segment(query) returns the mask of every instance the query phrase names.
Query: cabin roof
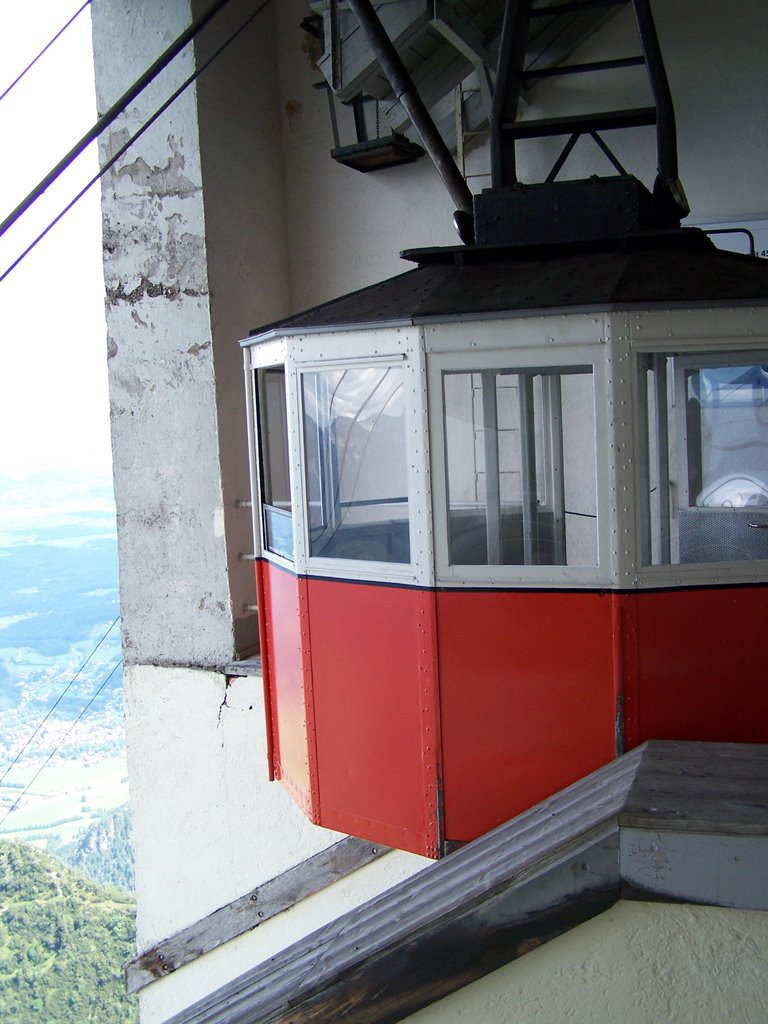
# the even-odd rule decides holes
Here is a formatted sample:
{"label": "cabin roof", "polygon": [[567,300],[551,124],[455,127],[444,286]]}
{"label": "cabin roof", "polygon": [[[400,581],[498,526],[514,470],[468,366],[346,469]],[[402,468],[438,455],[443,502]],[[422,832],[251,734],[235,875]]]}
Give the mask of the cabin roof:
{"label": "cabin roof", "polygon": [[629,237],[620,241],[532,247],[461,246],[405,252],[404,257],[419,264],[412,270],[254,330],[244,345],[275,336],[357,328],[408,325],[438,320],[477,319],[555,309],[611,309],[688,304],[707,305],[768,301],[768,261],[746,255],[718,250],[698,228]]}
{"label": "cabin roof", "polygon": [[604,911],[620,899],[692,903],[768,910],[768,745],[652,741],[645,744],[500,827],[302,939],[170,1019],[170,1024],[315,1024],[348,1016],[361,1024],[393,1024]]}

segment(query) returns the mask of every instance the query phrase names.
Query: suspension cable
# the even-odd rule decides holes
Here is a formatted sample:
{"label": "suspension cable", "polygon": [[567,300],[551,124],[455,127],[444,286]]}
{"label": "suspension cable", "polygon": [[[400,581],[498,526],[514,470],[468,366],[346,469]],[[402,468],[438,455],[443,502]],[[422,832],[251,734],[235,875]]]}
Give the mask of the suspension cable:
{"label": "suspension cable", "polygon": [[200,75],[251,23],[272,0],[263,0],[251,13],[171,95],[131,137],[111,156],[99,170],[76,195],[0,276],[0,284],[9,275],[49,232],[90,189],[127,151],[144,133]]}
{"label": "suspension cable", "polygon": [[6,768],[0,778],[0,786],[20,759],[46,723],[56,708],[80,676],[119,620],[119,615],[112,622],[106,631],[51,707]]}
{"label": "suspension cable", "polygon": [[86,7],[90,6],[91,0],[86,0],[83,4],[67,22],[53,37],[24,69],[4,91],[0,95],[0,101],[2,101],[30,70],[37,62],[71,25]]}
{"label": "suspension cable", "polygon": [[75,727],[79,723],[101,693],[111,678],[122,664],[122,658],[113,668],[101,684],[96,692],[90,699],[78,716],[48,756],[43,764],[34,775],[30,781],[5,814],[0,821],[0,828],[7,819],[16,809],[23,798],[29,791],[39,776],[60,749]]}
{"label": "suspension cable", "polygon": [[163,53],[108,110],[11,213],[5,219],[0,225],[0,238],[18,219],[47,189],[52,183],[83,151],[88,145],[98,137],[186,46],[230,0],[216,0],[208,10],[189,25]]}

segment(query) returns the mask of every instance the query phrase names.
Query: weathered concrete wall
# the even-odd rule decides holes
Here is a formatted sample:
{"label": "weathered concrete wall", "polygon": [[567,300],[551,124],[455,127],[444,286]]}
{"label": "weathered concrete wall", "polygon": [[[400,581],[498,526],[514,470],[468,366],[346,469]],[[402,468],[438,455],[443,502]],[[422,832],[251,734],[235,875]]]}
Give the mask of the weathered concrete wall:
{"label": "weathered concrete wall", "polygon": [[227,687],[224,675],[211,672],[136,666],[127,668],[125,682],[126,732],[130,753],[130,790],[135,822],[138,900],[138,946],[144,948],[207,915],[219,906],[335,841],[339,836],[311,826],[281,787],[267,783],[262,686],[260,677],[237,678]]}
{"label": "weathered concrete wall", "polygon": [[[224,546],[224,523],[217,455],[217,435],[201,175],[194,87],[140,139],[103,182],[104,263],[107,292],[108,351],[124,650],[126,662],[213,664],[226,660],[232,649],[232,625]],[[103,112],[189,23],[189,5],[181,0],[149,10],[143,3],[94,3],[93,24],[98,108]],[[186,51],[142,95],[100,143],[102,160],[115,151],[146,119],[193,68],[191,52]]]}
{"label": "weathered concrete wall", "polygon": [[477,1020],[487,1024],[551,1024],[562,1021],[585,1024],[620,1021],[632,1024],[666,1021],[678,1024],[748,1024],[768,1018],[768,973],[765,966],[768,943],[768,913],[693,906],[620,902],[603,914],[499,970],[408,1018],[410,1024],[457,1024]]}
{"label": "weathered concrete wall", "polygon": [[[173,105],[117,164],[102,186],[115,487],[118,511],[124,648],[127,663],[219,666],[257,644],[256,615],[244,609],[255,601],[252,565],[238,557],[252,550],[250,514],[236,502],[249,496],[241,360],[237,341],[250,327],[288,311],[272,10],[268,10]],[[99,109],[105,110],[189,23],[192,15],[188,0],[174,0],[150,11],[145,4],[102,1],[93,10]],[[138,99],[101,142],[102,159],[115,151],[195,68],[191,45]],[[240,22],[250,5],[235,1],[200,34],[199,62]]]}

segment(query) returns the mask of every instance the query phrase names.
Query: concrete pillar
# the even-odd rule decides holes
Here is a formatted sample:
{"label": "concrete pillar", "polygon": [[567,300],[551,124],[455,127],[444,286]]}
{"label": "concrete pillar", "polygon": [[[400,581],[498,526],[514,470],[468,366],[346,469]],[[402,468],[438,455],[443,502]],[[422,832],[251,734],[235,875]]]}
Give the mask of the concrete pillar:
{"label": "concrete pillar", "polygon": [[[102,182],[110,392],[119,545],[124,649],[127,664],[219,667],[257,644],[256,616],[244,607],[255,603],[252,565],[238,556],[252,550],[250,512],[236,503],[249,496],[241,363],[237,340],[253,326],[285,313],[287,289],[282,224],[281,154],[276,110],[273,14],[268,7],[131,148]],[[189,23],[195,13],[187,0],[174,0],[149,10],[144,3],[102,0],[92,6],[98,106],[101,112],[117,99]],[[248,4],[235,0],[204,29],[195,45],[186,48],[100,140],[102,161],[115,151],[174,90],[249,12]]]}

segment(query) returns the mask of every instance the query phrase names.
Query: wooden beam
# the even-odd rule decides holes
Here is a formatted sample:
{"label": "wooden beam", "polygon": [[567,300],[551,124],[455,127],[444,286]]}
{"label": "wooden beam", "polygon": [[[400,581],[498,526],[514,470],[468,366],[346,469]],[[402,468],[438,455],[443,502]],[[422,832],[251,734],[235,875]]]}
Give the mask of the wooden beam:
{"label": "wooden beam", "polygon": [[147,950],[128,963],[125,970],[127,992],[133,993],[189,963],[233,938],[252,930],[306,898],[389,852],[389,847],[374,845],[352,837],[347,837],[256,888]]}

